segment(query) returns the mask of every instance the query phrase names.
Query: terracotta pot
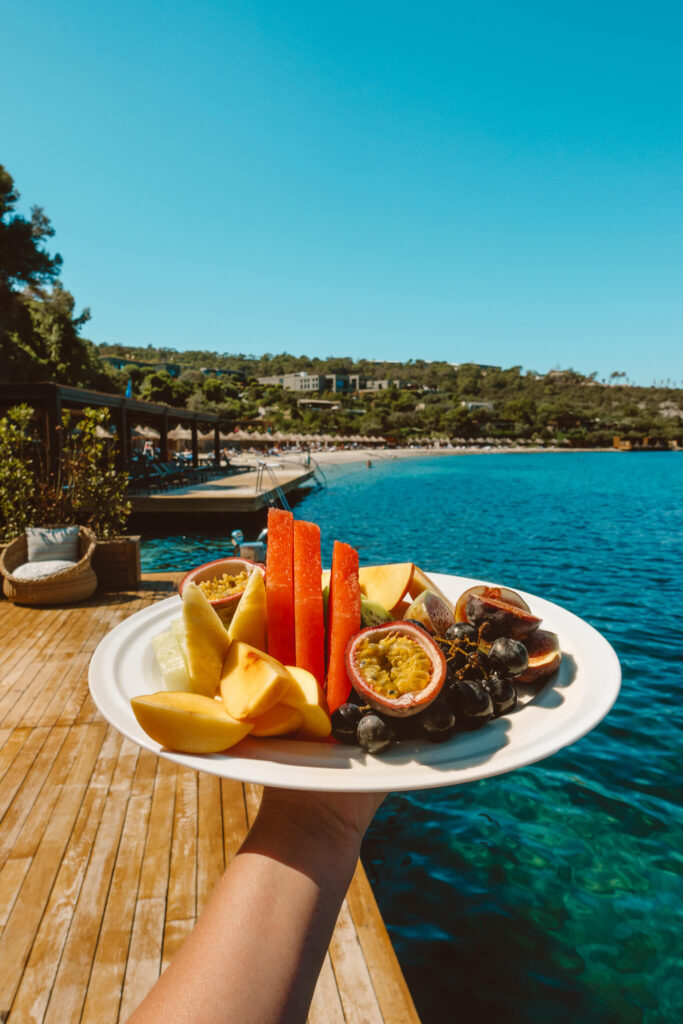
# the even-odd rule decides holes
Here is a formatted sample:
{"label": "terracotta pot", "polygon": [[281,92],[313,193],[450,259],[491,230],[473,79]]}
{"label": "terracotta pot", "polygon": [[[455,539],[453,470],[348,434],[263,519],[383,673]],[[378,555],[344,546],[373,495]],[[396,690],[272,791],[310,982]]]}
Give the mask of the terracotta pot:
{"label": "terracotta pot", "polygon": [[140,553],[140,536],[128,536],[104,540],[98,540],[92,560],[92,565],[97,577],[100,590],[107,591],[132,590],[139,586],[141,576]]}

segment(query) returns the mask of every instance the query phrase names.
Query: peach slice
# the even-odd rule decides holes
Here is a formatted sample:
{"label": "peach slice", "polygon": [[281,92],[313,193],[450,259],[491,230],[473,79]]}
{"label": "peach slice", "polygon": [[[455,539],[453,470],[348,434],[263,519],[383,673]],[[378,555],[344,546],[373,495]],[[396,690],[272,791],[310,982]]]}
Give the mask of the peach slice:
{"label": "peach slice", "polygon": [[252,735],[256,737],[269,737],[289,734],[298,731],[303,721],[303,714],[295,708],[288,707],[283,704],[278,704],[253,720],[253,728]]}
{"label": "peach slice", "polygon": [[381,565],[360,567],[359,572],[359,580],[361,592],[369,599],[376,602],[391,612],[404,598],[408,592],[412,581],[414,568],[413,563],[392,563]]}
{"label": "peach slice", "polygon": [[451,599],[449,599],[431,579],[428,575],[415,565],[410,586],[410,595],[412,600],[416,599],[426,590],[437,595],[448,607],[453,614],[454,609],[454,605]]}
{"label": "peach slice", "polygon": [[187,753],[211,753],[223,751],[237,743],[252,730],[252,723],[236,721],[226,711],[221,703],[209,697],[197,693],[164,691],[132,698],[131,703],[136,719],[144,731],[159,744],[172,750]]}
{"label": "peach slice", "polygon": [[299,710],[302,716],[302,722],[298,729],[299,738],[312,740],[325,738],[331,733],[331,722],[325,694],[312,673],[300,667],[292,666],[287,666],[288,671],[293,678],[289,688],[281,700],[281,705]]}
{"label": "peach slice", "polygon": [[282,699],[292,683],[292,677],[289,671],[273,657],[241,641],[233,641],[225,658],[220,684],[221,699],[229,715],[239,720],[257,718],[274,706]]}

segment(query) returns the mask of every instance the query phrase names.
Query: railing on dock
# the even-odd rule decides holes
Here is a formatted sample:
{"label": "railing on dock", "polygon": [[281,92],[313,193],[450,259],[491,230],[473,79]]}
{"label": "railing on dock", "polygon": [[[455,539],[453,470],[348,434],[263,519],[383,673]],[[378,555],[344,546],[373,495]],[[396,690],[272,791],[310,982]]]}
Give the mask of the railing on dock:
{"label": "railing on dock", "polygon": [[[256,493],[260,493],[263,489],[263,478],[265,473],[267,473],[273,486],[269,494],[269,503],[275,506],[277,499],[284,510],[291,511],[290,506],[283,490],[279,483],[271,465],[263,461],[259,461],[255,486]],[[274,492],[275,497],[272,496]]]}

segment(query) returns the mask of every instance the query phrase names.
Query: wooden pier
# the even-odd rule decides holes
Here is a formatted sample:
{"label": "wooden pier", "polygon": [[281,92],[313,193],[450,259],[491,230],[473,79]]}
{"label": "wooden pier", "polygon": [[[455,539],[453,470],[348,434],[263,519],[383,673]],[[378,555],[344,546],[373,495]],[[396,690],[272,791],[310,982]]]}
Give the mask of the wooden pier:
{"label": "wooden pier", "polygon": [[279,501],[278,489],[286,495],[297,489],[314,475],[314,469],[289,465],[285,467],[278,466],[273,471],[273,477],[268,473],[261,473],[255,468],[229,476],[215,478],[202,483],[144,495],[134,495],[130,498],[133,513],[173,514],[204,513],[246,513],[255,512]]}
{"label": "wooden pier", "polygon": [[[237,851],[258,808],[260,787],[194,772],[159,758],[124,739],[100,717],[88,694],[87,671],[92,653],[103,636],[125,617],[174,592],[177,575],[146,576],[137,592],[93,596],[87,603],[61,608],[22,608],[0,599],[0,1022],[11,1024],[113,1024],[125,1021],[173,956],[194,923],[225,866]],[[360,862],[338,919],[309,1014],[309,1024],[420,1024],[415,1008],[364,871]]]}

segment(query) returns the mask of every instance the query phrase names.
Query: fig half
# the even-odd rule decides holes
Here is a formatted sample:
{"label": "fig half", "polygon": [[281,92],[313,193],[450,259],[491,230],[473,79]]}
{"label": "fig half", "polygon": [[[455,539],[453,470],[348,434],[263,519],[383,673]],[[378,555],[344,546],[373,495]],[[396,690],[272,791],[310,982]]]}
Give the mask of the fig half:
{"label": "fig half", "polygon": [[523,641],[529,656],[529,663],[527,669],[515,680],[524,683],[529,683],[541,681],[553,673],[559,666],[561,659],[561,653],[559,639],[557,635],[551,632],[538,629]]}
{"label": "fig half", "polygon": [[487,596],[496,600],[501,600],[508,604],[530,613],[530,608],[521,596],[509,588],[487,585],[476,585],[465,591],[459,598],[455,607],[455,622],[468,622],[466,608],[468,599],[472,596]]}
{"label": "fig half", "polygon": [[411,603],[404,613],[403,618],[407,620],[414,620],[420,622],[433,635],[443,637],[450,626],[454,625],[454,619],[449,605],[437,595],[431,591],[425,590]]}
{"label": "fig half", "polygon": [[382,625],[365,628],[351,638],[346,649],[345,656],[347,671],[357,694],[373,708],[387,715],[399,718],[416,714],[434,701],[443,688],[447,671],[445,658],[441,650],[424,629],[409,622],[395,621]]}

